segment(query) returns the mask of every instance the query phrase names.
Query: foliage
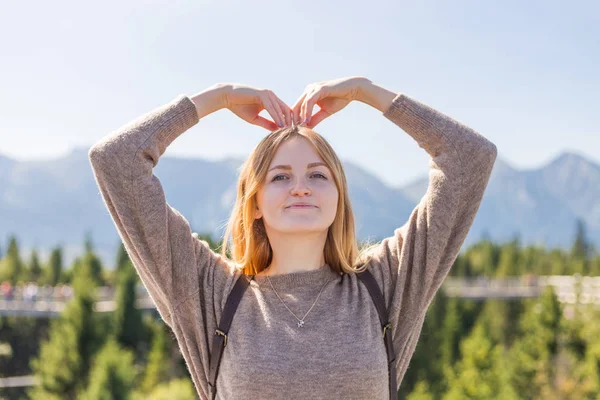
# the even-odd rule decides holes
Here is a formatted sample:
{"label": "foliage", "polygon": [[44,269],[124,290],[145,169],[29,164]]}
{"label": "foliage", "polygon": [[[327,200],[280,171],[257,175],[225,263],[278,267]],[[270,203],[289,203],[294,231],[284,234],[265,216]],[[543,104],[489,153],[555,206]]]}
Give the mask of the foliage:
{"label": "foliage", "polygon": [[[33,374],[39,384],[26,390],[28,397],[34,399],[107,399],[118,398],[141,399],[196,399],[195,390],[171,332],[156,314],[143,314],[135,306],[136,288],[140,281],[122,242],[117,252],[114,271],[105,271],[93,248],[91,237],[86,237],[84,253],[69,266],[63,265],[62,248],[55,247],[47,260],[40,260],[36,250],[22,257],[16,237],[12,236],[3,250],[0,261],[0,278],[14,285],[31,281],[50,285],[67,284],[73,287],[74,295],[58,318],[50,320],[16,317],[0,317],[0,376]],[[529,299],[491,299],[479,301],[448,297],[442,287],[428,309],[419,341],[399,391],[400,398],[412,400],[446,399],[523,399],[556,398],[568,400],[600,398],[600,307],[563,303],[549,286],[539,297]],[[578,221],[573,244],[569,250],[549,249],[539,245],[523,246],[518,235],[504,244],[485,239],[467,249],[458,256],[450,272],[450,277],[531,279],[539,275],[600,276],[600,256],[587,237],[584,224]],[[115,291],[116,310],[106,313],[94,312],[94,294],[99,285],[110,285]],[[200,235],[216,250],[220,245],[208,235]]]}

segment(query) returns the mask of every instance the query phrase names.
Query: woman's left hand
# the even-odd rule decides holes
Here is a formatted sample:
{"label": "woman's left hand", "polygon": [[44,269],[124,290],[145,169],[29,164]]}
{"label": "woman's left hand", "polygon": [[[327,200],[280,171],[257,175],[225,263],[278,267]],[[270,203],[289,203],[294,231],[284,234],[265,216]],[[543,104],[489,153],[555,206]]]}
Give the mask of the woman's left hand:
{"label": "woman's left hand", "polygon": [[[323,120],[346,107],[351,101],[356,100],[359,93],[360,86],[370,81],[363,77],[349,77],[309,84],[302,95],[297,101],[292,108],[294,120],[296,124],[300,124],[304,123],[308,128],[313,128]],[[314,115],[312,115],[313,108],[317,104],[321,109]]]}

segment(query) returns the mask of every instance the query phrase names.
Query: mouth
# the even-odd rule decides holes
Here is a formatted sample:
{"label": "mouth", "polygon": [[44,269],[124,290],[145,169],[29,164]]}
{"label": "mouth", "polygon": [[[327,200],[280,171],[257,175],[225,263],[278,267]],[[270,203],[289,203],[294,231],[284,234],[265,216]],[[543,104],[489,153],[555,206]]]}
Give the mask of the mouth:
{"label": "mouth", "polygon": [[298,209],[313,208],[317,208],[316,206],[308,205],[295,205],[287,207],[287,209]]}

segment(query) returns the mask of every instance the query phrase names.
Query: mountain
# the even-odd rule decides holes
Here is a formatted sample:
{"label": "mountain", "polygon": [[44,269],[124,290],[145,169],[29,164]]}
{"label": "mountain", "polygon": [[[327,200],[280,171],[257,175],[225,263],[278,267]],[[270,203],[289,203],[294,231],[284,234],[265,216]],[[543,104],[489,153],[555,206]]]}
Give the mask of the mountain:
{"label": "mountain", "polygon": [[[0,155],[0,240],[0,248],[4,253],[10,233],[16,235],[25,260],[32,248],[36,248],[44,261],[53,246],[62,245],[65,252],[65,262],[69,263],[81,253],[86,234],[90,233],[94,247],[105,264],[112,267],[119,238],[94,180],[87,155],[89,149],[81,147],[73,150],[67,156],[52,160],[38,161],[17,161]],[[566,152],[539,169],[517,170],[498,157],[479,210],[464,246],[481,239],[484,233],[493,240],[508,241],[518,234],[522,244],[543,244],[549,247],[570,248],[575,234],[576,218],[584,218],[590,240],[600,244],[600,166],[576,153]],[[236,181],[242,159],[232,158],[216,161],[210,161],[194,158],[176,158],[163,156],[153,171],[164,187],[168,203],[186,216],[195,232],[210,232],[216,240],[222,236],[237,192]],[[403,187],[388,187],[376,177],[351,162],[343,161],[359,239],[381,240],[404,223],[427,190],[428,176]]]}

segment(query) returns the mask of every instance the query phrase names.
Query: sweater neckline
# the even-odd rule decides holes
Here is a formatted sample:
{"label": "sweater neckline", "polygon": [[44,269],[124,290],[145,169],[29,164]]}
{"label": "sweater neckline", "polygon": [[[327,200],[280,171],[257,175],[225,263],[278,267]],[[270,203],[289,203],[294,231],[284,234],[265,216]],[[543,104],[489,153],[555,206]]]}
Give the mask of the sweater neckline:
{"label": "sweater neckline", "polygon": [[254,281],[261,287],[266,287],[270,288],[269,279],[276,289],[288,289],[300,287],[309,287],[324,283],[339,275],[326,262],[324,265],[314,270],[294,272],[269,276],[263,275],[258,275],[254,276]]}

